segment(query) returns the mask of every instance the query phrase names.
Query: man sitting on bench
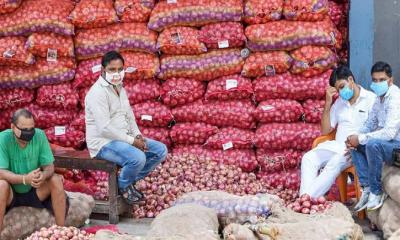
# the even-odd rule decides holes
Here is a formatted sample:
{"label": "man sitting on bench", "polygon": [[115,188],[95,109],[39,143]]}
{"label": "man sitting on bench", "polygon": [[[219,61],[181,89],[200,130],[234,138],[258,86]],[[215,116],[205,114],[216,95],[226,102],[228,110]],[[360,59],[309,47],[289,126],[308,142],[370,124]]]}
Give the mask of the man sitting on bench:
{"label": "man sitting on bench", "polygon": [[65,219],[68,208],[68,202],[63,187],[62,179],[58,175],[54,174],[53,156],[46,135],[42,130],[35,128],[34,120],[32,113],[25,109],[20,109],[15,112],[12,117],[11,129],[0,132],[0,233],[2,229],[3,219],[6,212],[12,208],[22,206],[47,209],[54,213],[56,224],[62,227],[65,223]]}
{"label": "man sitting on bench", "polygon": [[122,167],[118,180],[119,189],[123,197],[128,204],[132,204],[143,199],[143,194],[135,188],[135,183],[139,180],[143,178],[167,157],[167,147],[162,143],[149,139],[143,137],[138,127],[125,90],[122,85],[124,77],[124,59],[118,52],[112,51],[103,56],[101,64],[102,66],[101,75],[95,84],[91,88],[87,94],[85,100],[86,139],[88,148],[91,156],[96,158],[113,162]]}

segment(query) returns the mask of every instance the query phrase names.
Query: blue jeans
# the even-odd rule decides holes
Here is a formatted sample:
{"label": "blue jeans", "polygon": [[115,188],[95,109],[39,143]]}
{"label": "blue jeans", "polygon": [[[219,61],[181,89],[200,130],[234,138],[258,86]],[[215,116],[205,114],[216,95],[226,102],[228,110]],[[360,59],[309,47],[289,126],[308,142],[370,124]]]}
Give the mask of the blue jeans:
{"label": "blue jeans", "polygon": [[360,183],[362,187],[369,187],[371,192],[376,195],[379,195],[383,193],[381,179],[383,164],[385,162],[390,165],[393,163],[392,154],[394,148],[400,148],[400,141],[387,141],[376,139],[370,139],[366,145],[359,145],[357,150],[351,150],[352,161],[355,166],[357,174],[359,178]]}
{"label": "blue jeans", "polygon": [[146,139],[148,151],[144,152],[133,146],[125,142],[119,141],[113,141],[101,148],[101,149],[95,158],[113,162],[122,167],[121,171],[118,178],[118,184],[120,189],[125,189],[125,188],[148,175],[156,166],[166,159],[167,153],[168,152],[167,148],[163,143],[150,139]]}

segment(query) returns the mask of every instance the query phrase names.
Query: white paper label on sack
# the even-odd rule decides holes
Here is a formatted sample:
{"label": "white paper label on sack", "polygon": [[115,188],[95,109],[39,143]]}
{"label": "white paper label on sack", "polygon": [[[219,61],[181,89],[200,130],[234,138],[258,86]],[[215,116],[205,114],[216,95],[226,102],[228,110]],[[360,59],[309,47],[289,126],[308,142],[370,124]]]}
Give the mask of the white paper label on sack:
{"label": "white paper label on sack", "polygon": [[64,126],[55,126],[55,136],[65,135],[66,131],[66,127]]}
{"label": "white paper label on sack", "polygon": [[226,82],[226,90],[229,90],[233,88],[237,88],[238,84],[238,81],[235,79],[227,79]]}
{"label": "white paper label on sack", "polygon": [[331,32],[330,34],[332,45],[335,45],[336,43],[336,37],[334,32]]}
{"label": "white paper label on sack", "polygon": [[218,46],[221,50],[221,48],[228,48],[229,46],[229,41],[227,40],[222,40],[224,41],[220,41],[218,42]]}
{"label": "white paper label on sack", "polygon": [[176,43],[177,44],[181,44],[182,42],[181,36],[180,35],[177,31],[176,33],[172,33],[171,36],[172,41]]}
{"label": "white paper label on sack", "polygon": [[101,71],[101,65],[99,64],[100,65],[96,65],[92,67],[92,73],[96,73]]}
{"label": "white paper label on sack", "polygon": [[176,4],[177,2],[177,0],[167,0],[167,3],[170,4]]}
{"label": "white paper label on sack", "polygon": [[266,65],[265,68],[265,75],[268,76],[274,76],[276,73],[275,69],[273,65]]}
{"label": "white paper label on sack", "polygon": [[152,121],[153,119],[151,115],[141,115],[141,120],[144,121]]}
{"label": "white paper label on sack", "polygon": [[265,106],[261,106],[261,107],[263,111],[269,111],[274,109],[275,107],[271,105],[263,105]]}
{"label": "white paper label on sack", "polygon": [[11,58],[16,54],[15,50],[9,49],[3,52],[3,57],[6,58]]}
{"label": "white paper label on sack", "polygon": [[223,145],[223,149],[224,151],[229,149],[233,148],[233,143],[232,142],[228,142],[224,144]]}
{"label": "white paper label on sack", "polygon": [[56,49],[52,49],[48,48],[47,53],[47,61],[50,62],[56,62],[57,60],[57,51]]}
{"label": "white paper label on sack", "polygon": [[130,66],[131,67],[127,67],[125,71],[127,73],[132,73],[136,71],[137,69],[137,68]]}

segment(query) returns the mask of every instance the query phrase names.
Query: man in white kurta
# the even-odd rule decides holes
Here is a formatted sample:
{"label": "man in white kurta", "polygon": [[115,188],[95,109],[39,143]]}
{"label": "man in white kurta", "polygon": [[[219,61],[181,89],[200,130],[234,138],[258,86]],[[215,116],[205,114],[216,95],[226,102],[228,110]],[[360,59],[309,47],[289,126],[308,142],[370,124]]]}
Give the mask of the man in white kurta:
{"label": "man in white kurta", "polygon": [[[341,66],[333,71],[330,80],[330,86],[327,90],[326,95],[326,101],[321,123],[323,135],[327,135],[336,129],[336,135],[335,140],[325,142],[320,144],[315,148],[308,152],[303,157],[301,167],[301,180],[300,195],[307,194],[313,198],[317,198],[326,194],[341,171],[352,164],[345,155],[346,151],[346,146],[345,142],[348,136],[357,133],[367,119],[377,96],[371,92],[364,89],[355,83],[353,75],[350,70],[345,66]],[[332,106],[333,96],[339,91],[339,97]]]}

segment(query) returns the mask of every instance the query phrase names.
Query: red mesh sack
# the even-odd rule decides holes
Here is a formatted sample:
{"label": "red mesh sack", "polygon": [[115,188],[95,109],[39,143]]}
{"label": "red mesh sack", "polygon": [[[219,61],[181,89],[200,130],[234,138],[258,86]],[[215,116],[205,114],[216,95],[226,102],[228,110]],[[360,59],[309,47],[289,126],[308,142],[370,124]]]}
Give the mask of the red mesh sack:
{"label": "red mesh sack", "polygon": [[150,16],[152,10],[155,4],[155,0],[116,0],[114,4],[117,14],[122,22],[147,22]]}
{"label": "red mesh sack", "polygon": [[162,1],[158,2],[152,12],[149,20],[148,27],[153,30],[160,31],[168,27],[175,26],[202,26],[209,23],[220,22],[237,21],[241,20],[243,10],[241,1],[237,0],[228,0],[224,1],[214,0],[205,0],[201,1],[193,0],[187,0],[183,1],[177,1],[174,3],[170,3],[166,1]]}
{"label": "red mesh sack", "polygon": [[199,35],[199,40],[206,44],[207,48],[213,49],[230,48],[242,47],[246,41],[246,37],[244,33],[244,29],[243,25],[239,22],[225,22],[223,23],[215,23],[207,25],[202,27]]}
{"label": "red mesh sack", "polygon": [[253,86],[257,102],[260,102],[264,100],[273,99],[290,99],[302,101],[308,99],[323,99],[325,96],[326,89],[329,84],[329,79],[332,71],[330,70],[318,76],[310,78],[305,78],[301,76],[297,75],[293,75],[289,73],[268,77],[264,77],[258,78],[253,81]]}
{"label": "red mesh sack", "polygon": [[119,23],[102,28],[86,29],[78,30],[75,39],[75,50],[78,60],[86,59],[103,56],[106,53],[112,50],[127,51],[142,51],[150,53],[154,53],[157,51],[156,47],[157,33],[147,29],[147,26],[143,23]]}
{"label": "red mesh sack", "polygon": [[90,89],[90,87],[86,88],[79,89],[78,93],[79,95],[79,99],[80,105],[83,109],[85,106],[85,98],[87,94]]}
{"label": "red mesh sack", "polygon": [[335,46],[336,48],[340,48],[342,44],[342,40],[340,34],[337,30],[332,22],[328,19],[320,22],[307,22],[289,21],[285,20],[269,22],[265,24],[251,25],[246,28],[245,33],[248,39],[247,46],[253,51],[289,50],[296,49],[303,46],[310,45]]}
{"label": "red mesh sack", "polygon": [[23,37],[4,37],[0,39],[0,65],[15,66],[21,66],[32,65],[35,61],[34,56],[25,49],[25,43],[26,39]]}
{"label": "red mesh sack", "polygon": [[0,113],[0,129],[1,131],[6,129],[10,128],[11,124],[10,121],[13,114],[18,108],[6,108],[8,109],[1,110]]}
{"label": "red mesh sack", "polygon": [[66,191],[73,192],[77,192],[87,194],[91,196],[95,196],[95,192],[93,191],[93,187],[89,185],[84,181],[86,180],[82,180],[78,182],[73,182],[72,180],[64,179],[63,183],[65,192]]}
{"label": "red mesh sack", "polygon": [[339,26],[345,19],[346,15],[345,10],[343,7],[343,5],[330,1],[328,2],[329,10],[329,15],[333,23],[337,26]]}
{"label": "red mesh sack", "polygon": [[199,30],[189,27],[172,27],[166,29],[159,35],[157,43],[157,47],[161,52],[165,54],[176,55],[192,55],[204,53],[208,51],[204,43],[199,40]]}
{"label": "red mesh sack", "polygon": [[[130,80],[149,79],[154,77],[159,71],[159,59],[154,55],[145,53],[135,52],[126,52],[121,54],[123,55],[125,62],[125,80]],[[94,58],[96,59],[85,60],[80,62],[78,66],[73,86],[75,88],[90,87],[97,81],[100,76],[101,70],[101,58]]]}
{"label": "red mesh sack", "polygon": [[223,128],[217,133],[209,137],[205,143],[205,147],[215,149],[220,149],[224,150],[233,149],[249,149],[253,148],[255,140],[255,135],[253,131],[249,130],[235,128],[231,127],[226,127],[228,128]]}
{"label": "red mesh sack", "polygon": [[161,69],[158,77],[165,80],[171,78],[176,77],[191,78],[196,80],[205,81],[211,80],[220,77],[240,73],[244,63],[243,58],[239,49],[226,49],[222,50],[216,50],[206,53],[198,55],[165,56],[161,57]]}
{"label": "red mesh sack", "polygon": [[54,62],[49,62],[44,59],[37,59],[36,63],[27,67],[0,67],[0,88],[16,88],[20,87],[31,88],[39,87],[46,84],[56,84],[71,80],[74,78],[75,72],[75,63],[72,59],[68,58],[61,58]]}
{"label": "red mesh sack", "polygon": [[16,89],[12,89],[0,90],[0,110],[4,110],[5,109],[22,107],[33,101],[35,91],[31,89],[21,88],[14,88]]}
{"label": "red mesh sack", "polygon": [[287,189],[298,190],[300,187],[300,183],[301,175],[300,170],[294,170],[294,169],[286,172],[284,171],[277,173],[266,173],[260,172],[262,173],[257,174],[257,178],[261,180],[267,189],[276,189],[280,190]]}
{"label": "red mesh sack", "polygon": [[124,89],[125,89],[129,99],[130,104],[133,105],[139,103],[145,102],[149,100],[156,100],[160,95],[160,86],[159,82],[155,79],[148,79],[146,80],[128,81],[124,83]]}
{"label": "red mesh sack", "polygon": [[43,86],[38,89],[37,94],[36,102],[39,106],[51,108],[59,108],[63,109],[76,110],[78,105],[79,96],[76,90],[72,89],[71,84],[67,83],[63,83],[63,84]]}
{"label": "red mesh sack", "polygon": [[169,108],[165,106],[158,102],[152,101],[151,102],[147,102],[134,105],[133,108],[137,123],[141,126],[150,127],[167,127],[173,119],[173,117]]}
{"label": "red mesh sack", "polygon": [[269,52],[260,52],[252,53],[246,60],[242,71],[242,75],[248,77],[258,77],[266,75],[267,76],[272,76],[279,73],[283,73],[289,70],[291,65],[292,59],[289,54],[283,51],[273,51]]}
{"label": "red mesh sack", "polygon": [[239,75],[230,75],[232,76],[221,77],[223,78],[216,79],[208,83],[207,90],[205,96],[206,100],[224,100],[243,99],[250,98],[253,94],[252,83],[250,79],[242,77]]}
{"label": "red mesh sack", "polygon": [[209,124],[201,123],[179,123],[171,128],[170,134],[172,141],[177,144],[201,144],[205,143],[208,138],[214,134],[218,132],[218,128]]}
{"label": "red mesh sack", "polygon": [[263,149],[268,150],[294,149],[301,150],[308,150],[311,148],[313,140],[320,135],[320,126],[316,124],[294,123],[274,123],[270,124],[266,124],[259,127],[256,132],[256,146]]}
{"label": "red mesh sack", "polygon": [[44,0],[24,0],[19,8],[10,13],[0,15],[0,36],[7,36],[28,35],[34,32],[52,32],[63,35],[74,35],[74,26],[68,18],[69,15],[74,8],[74,5],[72,1]]}
{"label": "red mesh sack", "polygon": [[161,96],[164,104],[171,107],[179,106],[194,102],[199,99],[204,95],[206,87],[204,83],[190,79],[182,78],[173,78],[169,79],[162,84],[161,92]]}
{"label": "red mesh sack", "polygon": [[179,145],[173,149],[173,155],[186,154],[191,154],[195,156],[200,159],[209,159],[225,165],[230,165],[240,167],[243,171],[247,172],[251,172],[258,166],[257,161],[253,150],[243,149],[237,150],[233,149],[224,151],[225,150],[207,149],[201,147],[203,146],[195,145]]}
{"label": "red mesh sack", "polygon": [[85,112],[86,111],[82,110],[76,116],[72,122],[71,122],[70,126],[75,129],[77,130],[85,133],[86,129],[85,120]]}
{"label": "red mesh sack", "polygon": [[284,1],[282,0],[246,0],[244,6],[244,21],[249,24],[259,24],[281,19],[283,9],[283,5]]}
{"label": "red mesh sack", "polygon": [[273,99],[260,102],[254,113],[254,116],[258,122],[265,123],[271,123],[275,122],[280,123],[285,123],[298,122],[303,114],[303,109],[302,105],[298,102],[294,100],[286,99]]}
{"label": "red mesh sack", "polygon": [[332,68],[336,65],[337,59],[336,54],[332,52],[329,48],[325,47],[313,46],[305,46],[291,52],[291,56],[293,59],[293,63],[292,67],[290,71],[294,74],[299,74],[305,77],[312,77],[320,74]]}
{"label": "red mesh sack", "polygon": [[58,145],[64,147],[71,147],[77,149],[81,148],[85,141],[85,133],[83,132],[67,126],[54,126],[56,127],[49,128],[45,130],[46,135],[50,143]]}
{"label": "red mesh sack", "polygon": [[14,1],[6,0],[0,0],[0,14],[3,14],[12,12],[16,10],[20,5],[22,1],[23,0],[12,0]]}
{"label": "red mesh sack", "polygon": [[163,143],[168,147],[172,145],[171,140],[169,136],[169,130],[165,128],[159,128],[145,127],[141,127],[140,129],[144,137],[149,138]]}
{"label": "red mesh sack", "polygon": [[39,56],[45,58],[51,55],[52,58],[65,57],[74,57],[75,55],[74,50],[74,46],[72,37],[68,36],[64,36],[52,33],[34,33],[29,36],[25,45],[29,52],[30,52],[34,55]]}
{"label": "red mesh sack", "polygon": [[70,124],[73,120],[76,114],[76,111],[71,110],[57,109],[50,109],[46,107],[42,107],[32,104],[28,106],[28,109],[33,113],[36,127],[44,129],[53,127],[58,126],[66,126]]}
{"label": "red mesh sack", "polygon": [[177,107],[171,110],[174,117],[174,119],[178,122],[206,122],[207,118],[207,117],[204,113],[205,106],[202,100],[199,100],[192,103],[186,104],[182,106]]}
{"label": "red mesh sack", "polygon": [[303,152],[290,149],[286,150],[277,150],[279,151],[273,150],[274,151],[268,150],[258,149],[256,155],[258,163],[260,167],[260,171],[266,173],[274,173],[282,171],[285,171],[289,169],[298,168],[300,165],[303,154]]}
{"label": "red mesh sack", "polygon": [[253,113],[255,108],[251,101],[245,101],[247,100],[240,101],[233,100],[221,102],[217,101],[213,101],[206,104],[203,109],[203,113],[206,117],[206,123],[207,123],[221,127],[229,127],[227,126],[242,128],[255,128],[256,123],[253,117]]}
{"label": "red mesh sack", "polygon": [[325,104],[325,100],[316,100],[308,99],[310,100],[306,100],[303,104],[304,112],[304,119],[306,122],[313,123],[320,123],[321,121],[324,108]]}
{"label": "red mesh sack", "polygon": [[113,6],[113,0],[80,0],[77,4],[74,9],[70,15],[70,19],[75,26],[79,28],[95,28],[104,27],[118,21],[118,17]]}
{"label": "red mesh sack", "polygon": [[329,13],[329,9],[328,0],[284,0],[284,6],[283,13],[286,19],[296,21],[320,21],[324,19]]}

